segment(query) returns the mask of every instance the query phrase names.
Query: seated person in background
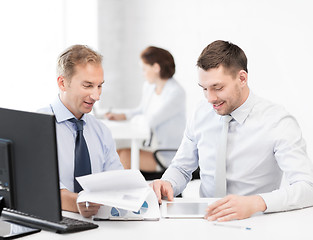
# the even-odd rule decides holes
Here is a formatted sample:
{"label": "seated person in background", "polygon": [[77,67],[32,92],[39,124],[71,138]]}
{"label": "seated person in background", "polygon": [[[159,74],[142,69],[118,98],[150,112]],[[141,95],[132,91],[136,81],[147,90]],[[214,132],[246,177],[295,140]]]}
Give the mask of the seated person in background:
{"label": "seated person in background", "polygon": [[63,52],[58,58],[57,73],[57,82],[59,89],[59,94],[55,101],[47,107],[39,110],[40,112],[53,113],[56,118],[56,127],[58,154],[61,202],[63,210],[75,212],[80,212],[82,216],[89,217],[97,213],[100,206],[99,204],[90,203],[89,207],[84,203],[76,204],[78,194],[82,189],[74,177],[111,170],[124,169],[115,148],[115,144],[107,127],[105,126],[93,116],[89,114],[95,102],[99,100],[102,88],[103,81],[102,56],[86,46],[78,45],[74,45]]}
{"label": "seated person in background", "polygon": [[[206,218],[210,220],[226,221],[247,218],[257,212],[277,212],[313,206],[313,166],[306,152],[306,146],[297,121],[283,107],[276,105],[253,94],[247,85],[248,75],[246,54],[237,45],[219,40],[208,45],[203,51],[198,59],[197,64],[199,68],[199,85],[203,90],[206,99],[201,102],[188,122],[182,142],[173,161],[160,180],[156,180],[151,184],[160,202],[162,197],[167,197],[171,201],[174,195],[181,193],[191,179],[192,173],[199,165],[201,181],[200,197],[217,197],[222,198],[208,206]],[[288,184],[280,188],[283,172],[285,174]],[[224,147],[222,150],[220,138],[224,135]],[[228,119],[229,124],[224,120]]]}
{"label": "seated person in background", "polygon": [[[144,171],[157,171],[156,161],[154,160],[153,151],[157,149],[177,149],[181,141],[185,125],[185,94],[184,89],[180,86],[176,80],[172,78],[175,72],[175,64],[173,56],[167,51],[163,49],[151,46],[145,49],[141,54],[142,63],[144,76],[147,81],[144,83],[141,102],[137,108],[128,111],[124,113],[106,113],[106,117],[110,120],[123,120],[130,119],[137,115],[142,114],[145,120],[149,125],[152,132],[151,147],[145,148],[140,151],[140,169]],[[131,154],[129,148],[118,150],[121,161],[125,168],[130,169],[130,158]],[[163,165],[168,166],[173,157],[163,154],[162,159]]]}

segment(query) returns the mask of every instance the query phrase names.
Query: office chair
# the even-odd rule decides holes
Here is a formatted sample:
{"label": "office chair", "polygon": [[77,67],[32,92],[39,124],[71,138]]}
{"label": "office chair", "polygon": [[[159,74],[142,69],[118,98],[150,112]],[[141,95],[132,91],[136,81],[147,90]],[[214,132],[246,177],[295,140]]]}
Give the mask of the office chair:
{"label": "office chair", "polygon": [[[152,171],[154,172],[141,171],[142,174],[148,182],[150,180],[160,179],[167,168],[162,162],[161,160],[162,156],[162,153],[167,153],[171,154],[170,158],[173,158],[175,155],[177,151],[177,149],[157,149],[157,150],[153,152],[154,159],[161,170],[162,171]],[[196,179],[200,179],[199,170],[199,168],[193,172],[192,180]]]}

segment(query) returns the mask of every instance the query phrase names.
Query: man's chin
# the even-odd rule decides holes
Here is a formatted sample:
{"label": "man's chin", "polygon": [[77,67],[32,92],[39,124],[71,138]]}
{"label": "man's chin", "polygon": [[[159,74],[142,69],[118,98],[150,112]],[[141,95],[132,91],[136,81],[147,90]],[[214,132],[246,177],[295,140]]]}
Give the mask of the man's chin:
{"label": "man's chin", "polygon": [[227,111],[223,110],[225,111],[221,110],[216,110],[215,108],[215,112],[219,115],[224,116],[224,115],[228,115],[232,112]]}

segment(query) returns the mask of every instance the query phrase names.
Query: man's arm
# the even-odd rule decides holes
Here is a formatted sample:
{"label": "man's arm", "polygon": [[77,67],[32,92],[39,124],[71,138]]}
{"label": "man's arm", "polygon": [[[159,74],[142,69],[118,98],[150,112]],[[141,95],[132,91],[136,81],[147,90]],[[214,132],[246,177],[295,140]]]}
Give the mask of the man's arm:
{"label": "man's arm", "polygon": [[78,212],[78,208],[76,203],[78,195],[77,193],[70,192],[69,190],[65,189],[61,189],[60,192],[61,196],[61,200],[62,210],[74,212]]}

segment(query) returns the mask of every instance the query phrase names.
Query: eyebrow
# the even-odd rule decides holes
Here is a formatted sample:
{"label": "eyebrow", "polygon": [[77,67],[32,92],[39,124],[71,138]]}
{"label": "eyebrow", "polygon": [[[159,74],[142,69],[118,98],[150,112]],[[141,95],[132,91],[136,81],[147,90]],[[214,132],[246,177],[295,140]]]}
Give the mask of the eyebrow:
{"label": "eyebrow", "polygon": [[[208,87],[216,87],[222,84],[220,83],[215,83],[217,84],[214,84],[211,86]],[[202,86],[199,82],[198,85],[203,88],[207,88],[203,86]]]}
{"label": "eyebrow", "polygon": [[[95,84],[89,81],[85,81],[82,83],[94,85],[92,84]],[[100,84],[100,85],[104,84],[104,82],[103,80]]]}

